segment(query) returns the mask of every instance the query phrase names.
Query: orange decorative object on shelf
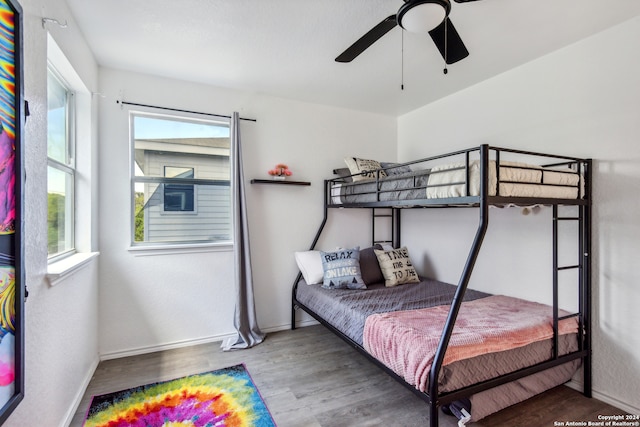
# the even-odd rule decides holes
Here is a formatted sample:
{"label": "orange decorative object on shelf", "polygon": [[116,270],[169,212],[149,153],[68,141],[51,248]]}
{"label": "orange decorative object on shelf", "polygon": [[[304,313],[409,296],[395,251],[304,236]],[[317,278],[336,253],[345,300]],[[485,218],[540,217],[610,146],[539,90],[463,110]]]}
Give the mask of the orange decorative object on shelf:
{"label": "orange decorative object on shelf", "polygon": [[287,176],[291,176],[292,174],[291,170],[289,170],[288,166],[285,164],[280,163],[275,166],[275,168],[268,171],[268,174],[272,176],[274,180],[281,179],[286,179]]}

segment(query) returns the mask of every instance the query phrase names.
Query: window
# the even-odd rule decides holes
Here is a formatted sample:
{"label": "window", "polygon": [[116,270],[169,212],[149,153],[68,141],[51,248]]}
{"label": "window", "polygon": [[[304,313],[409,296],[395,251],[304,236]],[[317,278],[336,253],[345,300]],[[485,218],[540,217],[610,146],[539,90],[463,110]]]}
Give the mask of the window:
{"label": "window", "polygon": [[47,145],[48,159],[48,256],[52,258],[67,254],[74,250],[74,192],[75,174],[73,118],[74,112],[72,99],[74,95],[55,70],[50,66],[48,73],[47,95],[48,101],[48,141]]}
{"label": "window", "polygon": [[166,115],[132,112],[130,121],[132,145],[132,243],[136,245],[147,244],[226,243],[231,241],[232,227],[230,181],[230,151],[229,122],[205,120]]}
{"label": "window", "polygon": [[97,198],[93,194],[97,175],[97,139],[93,137],[94,131],[92,124],[92,95],[79,75],[50,34],[47,34],[47,103],[48,163],[47,167],[48,229],[47,243],[48,257],[47,278],[51,286],[61,283],[67,276],[88,263],[98,255],[97,239],[93,231],[97,229],[95,218],[98,207]]}
{"label": "window", "polygon": [[[192,185],[172,184],[168,183],[164,185],[164,212],[194,212],[194,186]],[[164,176],[171,178],[194,178],[194,172],[193,168],[184,167],[164,166]]]}

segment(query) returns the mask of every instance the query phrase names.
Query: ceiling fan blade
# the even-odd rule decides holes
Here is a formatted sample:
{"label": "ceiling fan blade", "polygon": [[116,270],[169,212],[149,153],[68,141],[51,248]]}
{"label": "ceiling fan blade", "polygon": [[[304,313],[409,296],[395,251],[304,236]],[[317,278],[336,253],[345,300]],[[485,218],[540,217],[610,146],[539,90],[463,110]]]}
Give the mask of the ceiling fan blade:
{"label": "ceiling fan blade", "polygon": [[457,3],[463,3],[477,1],[479,0],[453,0]]}
{"label": "ceiling fan blade", "polygon": [[374,27],[349,47],[334,60],[337,62],[350,62],[363,52],[374,43],[397,25],[396,16],[395,14],[388,17]]}
{"label": "ceiling fan blade", "polygon": [[[432,39],[442,55],[445,59],[447,64],[452,64],[461,60],[467,57],[469,53],[453,24],[449,18],[446,18],[439,26],[429,32]],[[445,45],[446,47],[446,54],[445,51]]]}

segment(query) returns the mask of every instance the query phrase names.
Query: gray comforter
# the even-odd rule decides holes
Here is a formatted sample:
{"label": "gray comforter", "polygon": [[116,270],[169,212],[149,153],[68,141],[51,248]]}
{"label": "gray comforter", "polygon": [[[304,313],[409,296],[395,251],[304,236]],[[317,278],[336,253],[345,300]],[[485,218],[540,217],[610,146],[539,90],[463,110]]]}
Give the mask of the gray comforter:
{"label": "gray comforter", "polygon": [[[362,337],[366,318],[371,314],[431,307],[450,304],[456,289],[453,285],[429,279],[422,279],[421,283],[404,285],[388,288],[381,284],[369,285],[367,290],[325,289],[318,285],[308,285],[302,280],[298,286],[297,293],[297,300],[315,312],[358,344],[363,345]],[[489,294],[472,290],[467,290],[464,301],[469,301],[488,296]]]}
{"label": "gray comforter", "polygon": [[429,170],[419,170],[402,174],[392,175],[381,179],[377,182],[373,180],[340,183],[332,184],[331,195],[333,204],[352,203],[362,203],[380,201],[411,200],[424,199],[427,197],[426,187],[429,179]]}

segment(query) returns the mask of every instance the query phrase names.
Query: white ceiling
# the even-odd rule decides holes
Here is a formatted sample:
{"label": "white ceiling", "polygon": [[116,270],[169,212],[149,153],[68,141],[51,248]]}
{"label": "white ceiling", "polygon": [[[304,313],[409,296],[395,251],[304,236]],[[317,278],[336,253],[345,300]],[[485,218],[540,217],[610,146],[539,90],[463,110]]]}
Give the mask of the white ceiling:
{"label": "white ceiling", "polygon": [[66,0],[100,65],[108,67],[139,72],[299,100],[397,116],[571,44],[640,14],[640,0],[486,0],[468,3],[452,3],[451,19],[470,52],[470,57],[450,66],[448,74],[443,75],[444,62],[429,36],[404,33],[404,67],[401,52],[401,29],[396,27],[351,63],[335,63],[334,58],[382,19],[396,12],[403,0]]}

